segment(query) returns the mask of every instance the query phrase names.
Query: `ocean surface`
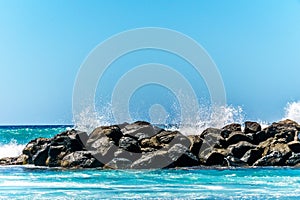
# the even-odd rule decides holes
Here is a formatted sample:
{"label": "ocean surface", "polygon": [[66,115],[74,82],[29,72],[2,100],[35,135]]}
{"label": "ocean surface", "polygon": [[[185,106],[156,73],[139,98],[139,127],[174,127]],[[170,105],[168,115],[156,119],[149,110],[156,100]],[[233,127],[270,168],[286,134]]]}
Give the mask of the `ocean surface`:
{"label": "ocean surface", "polygon": [[[0,199],[97,199],[110,198],[124,199],[128,198],[175,199],[275,199],[279,198],[290,199],[300,199],[300,169],[294,168],[261,168],[241,169],[237,168],[233,169],[203,169],[205,168],[195,169],[147,170],[69,170],[59,169],[39,168],[32,166],[0,166]],[[4,126],[0,128],[0,157],[19,155],[25,144],[36,137],[51,137],[58,133],[72,127],[70,126]]]}

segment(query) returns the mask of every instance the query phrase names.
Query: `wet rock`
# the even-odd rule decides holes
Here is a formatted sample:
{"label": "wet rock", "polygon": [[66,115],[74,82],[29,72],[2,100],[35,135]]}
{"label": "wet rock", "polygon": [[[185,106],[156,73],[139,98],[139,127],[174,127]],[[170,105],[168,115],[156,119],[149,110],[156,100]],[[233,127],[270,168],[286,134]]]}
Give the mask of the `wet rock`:
{"label": "wet rock", "polygon": [[131,165],[132,165],[132,161],[128,159],[124,158],[115,158],[112,160],[103,167],[105,169],[130,169]]}
{"label": "wet rock", "polygon": [[227,156],[225,159],[226,162],[228,167],[243,167],[248,166],[247,163],[241,160],[240,159],[233,156]]}
{"label": "wet rock", "polygon": [[242,158],[243,156],[248,150],[253,149],[257,146],[245,141],[241,141],[236,144],[232,145],[231,144],[228,148],[229,152],[235,157],[238,158]]}
{"label": "wet rock", "polygon": [[[135,153],[127,151],[123,149],[119,149],[115,152],[114,153],[114,157],[117,158],[125,158],[132,161],[133,162],[139,159],[142,155],[141,153]],[[155,151],[155,149],[151,151],[147,151],[150,152]]]}
{"label": "wet rock", "polygon": [[109,140],[114,142],[117,146],[121,137],[123,137],[123,134],[118,126],[114,125],[116,126],[102,126],[93,130],[93,131],[89,136],[86,145],[89,147],[93,146],[93,143],[97,142],[98,140],[103,138],[104,137],[108,138]]}
{"label": "wet rock", "polygon": [[285,164],[286,158],[282,155],[283,154],[277,151],[275,151],[263,157],[256,161],[253,165],[256,166],[284,166]]}
{"label": "wet rock", "polygon": [[291,157],[289,158],[288,159],[286,162],[287,165],[292,166],[298,165],[300,162],[300,153],[293,153]]}
{"label": "wet rock", "polygon": [[125,137],[127,136],[123,137],[119,140],[119,147],[127,151],[131,152],[140,153],[141,151],[140,145],[139,145],[138,141],[130,137]]}
{"label": "wet rock", "polygon": [[23,165],[28,164],[28,156],[23,154],[18,157],[10,157],[0,158],[0,165]]}
{"label": "wet rock", "polygon": [[87,151],[79,151],[69,154],[62,159],[61,164],[62,167],[68,167],[87,168],[91,168],[102,167],[103,165],[103,164],[93,157],[91,152]]}
{"label": "wet rock", "polygon": [[46,166],[46,161],[48,157],[48,153],[49,147],[48,145],[46,146],[45,146],[41,149],[32,157],[32,161],[34,165],[39,166]]}
{"label": "wet rock", "polygon": [[198,155],[200,151],[201,147],[203,143],[203,140],[199,137],[201,136],[195,135],[191,135],[187,137],[190,139],[190,144],[191,142],[190,148],[189,148],[191,152],[195,155]]}
{"label": "wet rock", "polygon": [[246,121],[245,124],[244,132],[245,134],[252,133],[256,133],[260,131],[261,131],[261,126],[260,124],[256,122]]}
{"label": "wet rock", "polygon": [[168,156],[168,152],[166,151],[159,150],[154,152],[148,153],[144,155],[139,159],[132,164],[131,167],[133,169],[150,169],[165,168],[169,166],[172,162],[172,161]]}
{"label": "wet rock", "polygon": [[300,142],[298,141],[293,141],[288,143],[288,147],[295,153],[300,153]]}
{"label": "wet rock", "polygon": [[199,159],[200,163],[204,165],[211,166],[217,165],[222,166],[225,164],[226,165],[225,157],[228,155],[228,150],[226,149],[215,149],[209,150],[211,149],[207,149],[203,151],[199,154]]}
{"label": "wet rock", "polygon": [[195,166],[199,165],[199,160],[195,155],[191,153],[187,147],[181,144],[175,144],[175,145],[171,147],[168,151],[168,157],[172,160],[172,164],[168,167],[188,167]]}
{"label": "wet rock", "polygon": [[36,138],[38,139],[31,140],[25,147],[22,152],[23,154],[28,156],[28,164],[34,164],[33,161],[33,157],[40,151],[44,149],[50,144],[51,140],[46,138]]}
{"label": "wet rock", "polygon": [[261,149],[251,149],[247,151],[241,159],[241,160],[245,162],[249,165],[251,166],[254,163],[259,159],[261,158],[262,154],[263,153]]}
{"label": "wet rock", "polygon": [[162,129],[158,127],[154,126],[147,122],[142,121],[138,121],[131,124],[127,124],[127,125],[123,127],[121,131],[122,131],[124,135],[130,136],[138,140],[139,140],[152,137],[152,136],[156,135],[162,131]]}
{"label": "wet rock", "polygon": [[156,137],[152,137],[152,138],[143,139],[141,142],[141,147],[144,148],[151,148],[158,149],[164,146],[158,141]]}
{"label": "wet rock", "polygon": [[200,136],[203,140],[207,135],[211,134],[216,136],[220,136],[222,131],[221,129],[212,128],[208,128],[204,130],[200,135]]}
{"label": "wet rock", "polygon": [[239,142],[243,141],[247,142],[252,143],[252,139],[248,137],[248,136],[241,132],[234,132],[226,139],[226,143],[229,147],[229,145],[235,144]]}
{"label": "wet rock", "polygon": [[221,135],[225,138],[228,138],[232,132],[237,132],[241,131],[241,125],[236,123],[232,123],[232,124],[227,125],[223,127],[221,131]]}

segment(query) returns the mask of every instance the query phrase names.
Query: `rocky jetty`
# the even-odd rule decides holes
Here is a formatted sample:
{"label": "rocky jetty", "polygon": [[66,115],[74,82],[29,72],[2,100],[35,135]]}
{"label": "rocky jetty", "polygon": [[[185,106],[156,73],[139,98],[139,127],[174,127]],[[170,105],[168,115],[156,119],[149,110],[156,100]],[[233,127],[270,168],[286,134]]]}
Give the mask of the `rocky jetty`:
{"label": "rocky jetty", "polygon": [[262,130],[261,125],[256,122],[246,121],[243,127],[239,124],[230,124],[220,129],[214,128],[209,128],[198,134],[186,136],[178,131],[171,131],[162,129],[147,122],[140,121],[130,124],[126,123],[117,125],[99,127],[89,134],[76,130],[69,130],[61,133],[52,138],[38,138],[33,140],[28,143],[19,157],[0,159],[0,165],[21,165],[32,164],[36,166],[58,167],[69,168],[96,168],[119,169],[140,169],[209,166],[236,167],[265,166],[300,166],[300,125],[291,120],[286,120],[274,123]]}

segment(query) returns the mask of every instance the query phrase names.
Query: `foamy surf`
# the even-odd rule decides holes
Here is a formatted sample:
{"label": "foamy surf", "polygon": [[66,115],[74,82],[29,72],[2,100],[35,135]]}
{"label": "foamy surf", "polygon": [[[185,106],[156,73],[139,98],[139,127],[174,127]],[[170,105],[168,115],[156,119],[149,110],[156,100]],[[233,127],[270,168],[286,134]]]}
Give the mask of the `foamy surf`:
{"label": "foamy surf", "polygon": [[284,119],[290,119],[295,121],[299,123],[300,123],[300,101],[296,102],[291,102],[287,103],[286,107],[285,108],[285,115]]}
{"label": "foamy surf", "polygon": [[0,147],[0,158],[9,157],[15,157],[19,156],[22,152],[23,148],[24,150],[25,145],[21,144],[18,144],[16,140],[13,139],[9,142],[11,143],[5,144],[1,144]]}

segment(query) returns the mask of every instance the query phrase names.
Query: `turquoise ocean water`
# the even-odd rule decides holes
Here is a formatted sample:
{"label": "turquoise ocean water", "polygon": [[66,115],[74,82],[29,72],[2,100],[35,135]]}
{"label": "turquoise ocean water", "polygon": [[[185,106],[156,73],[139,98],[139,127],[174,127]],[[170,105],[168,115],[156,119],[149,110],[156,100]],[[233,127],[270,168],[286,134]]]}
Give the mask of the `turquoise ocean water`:
{"label": "turquoise ocean water", "polygon": [[[292,168],[263,168],[241,169],[183,169],[161,170],[70,170],[57,169],[39,168],[31,166],[2,166],[0,169],[0,199],[92,199],[115,198],[121,199],[128,198],[189,199],[275,199],[279,198],[290,199],[300,199],[300,169]],[[18,154],[27,142],[37,137],[51,137],[69,127],[67,126],[27,126],[22,127],[0,127],[0,157]]]}

